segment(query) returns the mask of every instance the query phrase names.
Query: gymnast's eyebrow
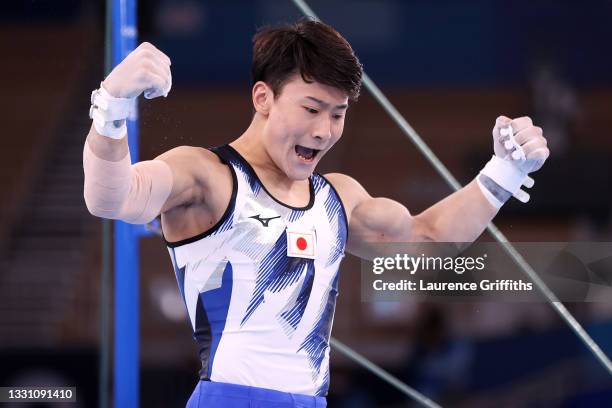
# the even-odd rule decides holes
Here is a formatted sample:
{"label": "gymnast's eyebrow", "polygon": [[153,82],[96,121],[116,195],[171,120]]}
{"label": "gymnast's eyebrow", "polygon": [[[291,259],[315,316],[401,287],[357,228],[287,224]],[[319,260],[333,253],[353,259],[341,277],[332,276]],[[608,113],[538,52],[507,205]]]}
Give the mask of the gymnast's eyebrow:
{"label": "gymnast's eyebrow", "polygon": [[[329,105],[329,104],[317,98],[310,96],[306,96],[306,98],[311,100],[321,105],[321,106],[328,107]],[[337,109],[346,109],[348,106],[348,104],[341,104],[334,107]]]}

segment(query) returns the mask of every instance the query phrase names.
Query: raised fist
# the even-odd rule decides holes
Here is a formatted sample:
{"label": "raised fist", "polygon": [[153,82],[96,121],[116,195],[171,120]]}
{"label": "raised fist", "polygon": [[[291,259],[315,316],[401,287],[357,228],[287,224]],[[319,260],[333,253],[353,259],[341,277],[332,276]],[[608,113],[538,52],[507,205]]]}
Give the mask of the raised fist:
{"label": "raised fist", "polygon": [[135,98],[144,92],[145,98],[152,99],[161,96],[167,96],[172,84],[172,80],[170,67],[171,63],[170,58],[151,44],[147,42],[143,42],[135,49],[119,64],[115,67],[102,83],[103,88],[112,96],[116,98]]}
{"label": "raised fist", "polygon": [[[513,119],[503,116],[499,116],[492,131],[494,143],[494,151],[496,156],[502,159],[510,161],[525,174],[539,170],[551,153],[547,147],[547,142],[543,135],[543,129],[533,125],[532,120],[528,117],[524,117]],[[512,137],[506,130],[509,125],[512,129]]]}

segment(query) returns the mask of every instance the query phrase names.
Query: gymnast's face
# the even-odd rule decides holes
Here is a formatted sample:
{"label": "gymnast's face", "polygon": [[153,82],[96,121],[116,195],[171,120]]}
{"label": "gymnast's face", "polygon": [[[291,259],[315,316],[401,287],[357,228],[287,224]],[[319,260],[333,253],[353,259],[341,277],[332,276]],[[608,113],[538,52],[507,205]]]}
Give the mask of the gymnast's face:
{"label": "gymnast's face", "polygon": [[340,138],[343,132],[345,116],[348,105],[348,96],[342,90],[315,82],[308,83],[303,80],[300,75],[293,75],[283,86],[279,95],[268,99],[267,119],[262,136],[268,154],[277,166],[281,170],[290,178],[296,180],[304,180],[312,174],[317,164],[326,153]]}

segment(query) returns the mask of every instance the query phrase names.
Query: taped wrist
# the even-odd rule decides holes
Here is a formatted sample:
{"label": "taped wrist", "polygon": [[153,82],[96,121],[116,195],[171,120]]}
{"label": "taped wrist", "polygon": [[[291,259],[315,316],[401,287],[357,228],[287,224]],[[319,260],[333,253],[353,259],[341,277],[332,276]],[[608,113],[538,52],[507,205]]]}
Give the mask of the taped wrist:
{"label": "taped wrist", "polygon": [[483,174],[479,174],[476,180],[479,187],[482,193],[493,206],[498,209],[502,207],[503,205],[512,195],[487,176]]}
{"label": "taped wrist", "polygon": [[115,162],[104,160],[95,155],[86,141],[83,156],[83,164],[85,176],[84,187],[84,197],[86,205],[90,213],[99,217],[113,219],[119,219],[132,224],[144,224],[153,220],[161,211],[172,190],[173,182],[172,171],[165,161],[157,160],[143,161],[132,165],[129,153],[119,161]]}
{"label": "taped wrist", "polygon": [[478,184],[481,189],[491,204],[498,208],[508,199],[507,195],[513,196],[523,203],[529,201],[530,197],[525,191],[521,190],[522,186],[529,187],[533,186],[533,179],[528,176],[528,174],[522,171],[510,161],[498,157],[494,155],[481,171],[477,179]]}
{"label": "taped wrist", "polygon": [[135,102],[135,98],[118,98],[114,97],[107,92],[101,84],[99,89],[94,90],[91,95],[91,105],[89,113],[89,117],[93,120],[94,127],[98,134],[115,139],[122,139],[127,133],[126,120],[134,108]]}

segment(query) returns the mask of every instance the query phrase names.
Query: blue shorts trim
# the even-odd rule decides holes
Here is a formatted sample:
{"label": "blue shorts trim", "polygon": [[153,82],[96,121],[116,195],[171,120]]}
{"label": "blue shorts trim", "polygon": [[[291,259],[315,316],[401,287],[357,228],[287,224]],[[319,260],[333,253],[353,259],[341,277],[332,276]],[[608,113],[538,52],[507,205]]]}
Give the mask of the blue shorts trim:
{"label": "blue shorts trim", "polygon": [[232,408],[325,408],[327,405],[325,397],[310,396],[301,394],[295,394],[267,389],[234,384],[206,381],[199,381],[187,403],[186,408],[209,408],[213,407]]}

